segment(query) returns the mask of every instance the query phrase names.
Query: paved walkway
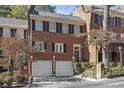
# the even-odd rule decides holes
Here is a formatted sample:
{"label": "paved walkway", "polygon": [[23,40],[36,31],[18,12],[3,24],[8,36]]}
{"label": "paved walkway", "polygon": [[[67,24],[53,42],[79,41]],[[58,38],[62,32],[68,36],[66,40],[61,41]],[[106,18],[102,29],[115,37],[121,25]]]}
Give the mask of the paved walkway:
{"label": "paved walkway", "polygon": [[32,85],[33,88],[124,88],[124,77],[122,77],[111,79],[100,80],[96,81],[98,80],[95,81],[81,78],[77,77],[34,77]]}

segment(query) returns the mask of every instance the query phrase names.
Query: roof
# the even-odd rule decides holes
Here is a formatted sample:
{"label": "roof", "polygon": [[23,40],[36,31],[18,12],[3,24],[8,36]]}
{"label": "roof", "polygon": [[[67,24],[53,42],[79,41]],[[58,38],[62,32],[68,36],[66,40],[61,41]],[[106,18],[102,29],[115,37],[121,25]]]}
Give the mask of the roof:
{"label": "roof", "polygon": [[28,27],[28,21],[27,20],[17,19],[10,18],[0,17],[0,25],[6,25],[11,26],[9,25],[13,26],[24,27]]}
{"label": "roof", "polygon": [[57,13],[53,13],[47,12],[39,11],[39,16],[45,16],[57,18],[65,19],[74,20],[78,20],[76,21],[80,20],[79,21],[83,20],[81,17],[77,16],[66,15]]}

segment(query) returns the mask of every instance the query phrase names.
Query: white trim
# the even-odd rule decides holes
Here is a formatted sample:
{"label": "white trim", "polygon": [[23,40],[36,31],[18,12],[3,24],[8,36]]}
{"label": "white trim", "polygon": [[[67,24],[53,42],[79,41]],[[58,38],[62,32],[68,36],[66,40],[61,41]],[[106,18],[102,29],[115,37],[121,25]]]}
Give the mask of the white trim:
{"label": "white trim", "polygon": [[[45,48],[44,43],[45,42],[35,42],[35,47],[38,51],[43,52],[45,52],[44,46]],[[43,44],[43,50],[37,49],[36,44]]]}
{"label": "white trim", "polygon": [[[62,43],[55,43],[55,48],[54,46],[55,53],[64,53],[64,44]],[[56,47],[58,44],[58,51],[56,51]],[[62,51],[60,51],[60,46],[62,46]]]}

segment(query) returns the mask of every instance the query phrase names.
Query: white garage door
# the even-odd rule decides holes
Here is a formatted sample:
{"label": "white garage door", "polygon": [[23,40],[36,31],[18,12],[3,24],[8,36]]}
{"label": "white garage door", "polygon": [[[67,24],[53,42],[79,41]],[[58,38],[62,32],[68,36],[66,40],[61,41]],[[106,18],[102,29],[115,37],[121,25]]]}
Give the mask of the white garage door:
{"label": "white garage door", "polygon": [[56,61],[56,76],[73,76],[73,62],[71,61]]}
{"label": "white garage door", "polygon": [[32,76],[52,76],[52,61],[48,60],[41,60],[39,61],[33,62],[32,65]]}

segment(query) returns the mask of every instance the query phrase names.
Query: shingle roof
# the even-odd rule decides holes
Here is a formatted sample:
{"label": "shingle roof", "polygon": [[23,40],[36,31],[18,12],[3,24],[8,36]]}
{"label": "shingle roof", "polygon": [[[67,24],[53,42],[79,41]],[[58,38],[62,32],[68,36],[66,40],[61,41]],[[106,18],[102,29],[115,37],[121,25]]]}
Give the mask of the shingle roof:
{"label": "shingle roof", "polygon": [[79,21],[84,20],[80,17],[76,16],[67,15],[56,13],[45,12],[39,11],[39,15],[41,16],[45,16],[58,18],[68,19],[73,20],[81,20]]}
{"label": "shingle roof", "polygon": [[28,21],[26,20],[16,19],[8,18],[0,17],[0,24],[10,25],[19,26],[23,26],[28,27]]}

